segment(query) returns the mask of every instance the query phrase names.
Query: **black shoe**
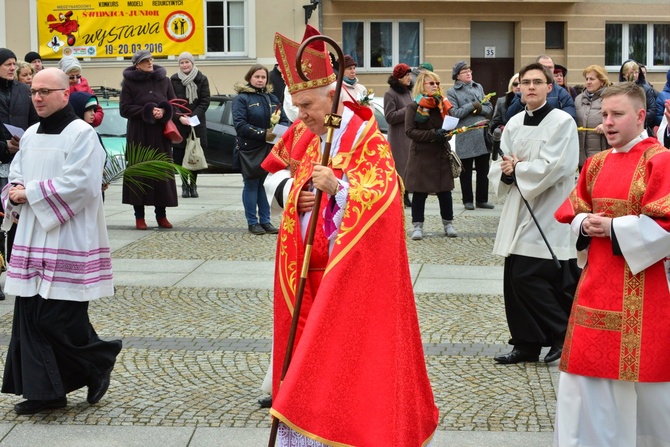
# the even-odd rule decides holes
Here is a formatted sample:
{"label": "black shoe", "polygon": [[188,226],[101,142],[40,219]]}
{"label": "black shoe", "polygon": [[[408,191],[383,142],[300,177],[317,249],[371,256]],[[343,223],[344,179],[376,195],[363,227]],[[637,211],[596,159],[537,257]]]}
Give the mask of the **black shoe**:
{"label": "black shoe", "polygon": [[187,198],[191,197],[190,193],[190,189],[188,185],[184,184],[182,184],[182,198]]}
{"label": "black shoe", "polygon": [[559,345],[561,346],[552,346],[548,353],[547,354],[544,358],[544,362],[546,363],[550,363],[560,359],[560,358],[562,354],[563,345]]}
{"label": "black shoe", "polygon": [[260,408],[271,408],[272,406],[272,397],[269,396],[261,399],[258,399],[258,402],[260,406]]}
{"label": "black shoe", "polygon": [[253,234],[256,235],[261,235],[266,234],[266,232],[264,228],[259,224],[248,225],[248,231]]}
{"label": "black shoe", "polygon": [[64,397],[59,399],[53,400],[27,400],[14,405],[14,410],[16,414],[21,415],[28,415],[33,414],[49,409],[57,409],[65,407],[67,404],[67,399],[68,398]]}
{"label": "black shoe", "polygon": [[501,364],[516,364],[522,362],[539,362],[539,355],[526,352],[520,350],[515,347],[512,351],[506,354],[502,354],[494,357],[495,361]]}
{"label": "black shoe", "polygon": [[6,300],[4,299],[6,298],[4,293],[0,288],[0,301]]}
{"label": "black shoe", "polygon": [[267,234],[277,234],[279,231],[279,229],[275,227],[270,223],[262,223],[260,225]]}
{"label": "black shoe", "polygon": [[486,202],[482,203],[481,202],[477,202],[476,205],[477,208],[488,209],[494,209],[494,205],[490,203]]}
{"label": "black shoe", "polygon": [[191,184],[190,187],[190,197],[193,198],[198,198],[199,196],[198,192],[197,191],[197,187],[195,184]]}
{"label": "black shoe", "polygon": [[95,378],[91,383],[88,388],[87,400],[89,404],[94,404],[100,401],[107,391],[109,387],[110,383],[110,378],[113,367],[105,372],[101,375]]}
{"label": "black shoe", "polygon": [[474,210],[475,208],[473,203],[469,202],[465,203],[464,202],[464,206],[465,210]]}

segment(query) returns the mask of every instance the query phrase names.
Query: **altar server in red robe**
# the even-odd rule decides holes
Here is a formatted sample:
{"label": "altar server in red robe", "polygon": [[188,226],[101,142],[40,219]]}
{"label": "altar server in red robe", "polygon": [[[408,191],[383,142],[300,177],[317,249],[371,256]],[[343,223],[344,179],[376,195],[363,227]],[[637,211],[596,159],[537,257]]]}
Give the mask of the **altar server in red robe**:
{"label": "altar server in red robe", "polygon": [[670,436],[666,421],[670,412],[670,283],[669,275],[670,232],[670,152],[654,138],[647,138],[645,130],[645,92],[632,82],[607,87],[602,96],[603,127],[612,149],[598,153],[586,161],[575,189],[554,215],[560,222],[569,223],[578,236],[577,247],[581,264],[585,264],[573,306],[561,358],[555,436],[556,446],[670,446]]}

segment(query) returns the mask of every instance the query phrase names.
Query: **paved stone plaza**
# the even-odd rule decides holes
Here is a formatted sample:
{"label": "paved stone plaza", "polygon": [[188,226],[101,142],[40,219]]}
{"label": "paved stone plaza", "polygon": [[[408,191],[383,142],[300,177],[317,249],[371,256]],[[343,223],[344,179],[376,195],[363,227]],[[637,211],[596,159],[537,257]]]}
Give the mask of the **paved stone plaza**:
{"label": "paved stone plaza", "polygon": [[[180,199],[180,207],[167,210],[175,229],[158,230],[147,208],[149,231],[135,231],[131,207],[120,203],[120,185],[111,185],[105,205],[113,253],[116,296],[91,303],[90,317],[102,338],[123,338],[124,346],[113,372],[110,391],[98,405],[86,404],[86,389],[70,394],[67,408],[31,416],[16,416],[11,408],[20,397],[0,394],[0,446],[44,445],[157,446],[265,446],[270,423],[267,411],[260,409],[256,401],[262,394],[259,389],[270,359],[272,324],[272,279],[276,235],[255,236],[248,233],[241,205],[241,179],[239,175],[200,175],[200,199]],[[425,227],[427,235],[422,241],[407,242],[428,369],[440,414],[440,422],[433,446],[484,446],[489,445],[532,446],[551,445],[558,367],[542,363],[505,366],[494,364],[492,355],[509,350],[502,294],[502,259],[490,255],[502,202],[498,201],[495,210],[464,211],[458,190],[454,192],[455,225],[460,237],[451,240],[443,236],[436,198],[429,198]],[[13,297],[0,303],[0,362],[3,366],[11,325]],[[408,209],[406,225],[409,234],[412,219]]]}

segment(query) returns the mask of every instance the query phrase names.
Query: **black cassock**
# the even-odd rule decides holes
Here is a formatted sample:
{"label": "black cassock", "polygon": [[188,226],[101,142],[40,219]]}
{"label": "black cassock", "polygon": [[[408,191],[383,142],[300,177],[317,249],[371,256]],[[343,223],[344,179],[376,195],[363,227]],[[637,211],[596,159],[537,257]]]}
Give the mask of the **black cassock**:
{"label": "black cassock", "polygon": [[29,400],[54,400],[64,397],[67,393],[89,385],[92,378],[98,377],[113,366],[122,346],[121,340],[104,341],[99,338],[89,320],[88,313],[88,302],[81,302],[47,299],[37,295],[32,297],[17,297],[15,301],[12,333],[6,361],[2,387],[2,392],[20,395]]}

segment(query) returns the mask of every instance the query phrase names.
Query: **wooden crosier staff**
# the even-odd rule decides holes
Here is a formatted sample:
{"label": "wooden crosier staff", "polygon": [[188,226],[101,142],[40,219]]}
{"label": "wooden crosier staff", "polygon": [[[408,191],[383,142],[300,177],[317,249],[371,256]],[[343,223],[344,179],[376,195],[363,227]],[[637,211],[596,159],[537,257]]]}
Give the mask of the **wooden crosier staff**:
{"label": "wooden crosier staff", "polygon": [[[316,189],[314,201],[315,205],[310,217],[308,229],[306,234],[304,258],[293,311],[292,319],[280,382],[284,379],[291,362],[293,349],[297,330],[303,297],[307,279],[311,255],[317,223],[322,194],[322,190]],[[334,130],[340,127],[342,117],[337,115],[344,70],[338,70],[336,86],[334,93],[333,102],[330,115],[326,115],[324,122],[327,128],[326,140],[321,161],[322,166],[328,165]],[[313,42],[320,40],[330,44],[337,54],[339,60],[344,60],[343,52],[337,43],[328,36],[317,35],[308,38],[299,47],[296,57],[296,69],[301,78],[305,81],[309,81],[302,69],[302,55],[305,49]],[[268,447],[275,447],[279,422],[279,418],[273,417],[271,432]]]}

